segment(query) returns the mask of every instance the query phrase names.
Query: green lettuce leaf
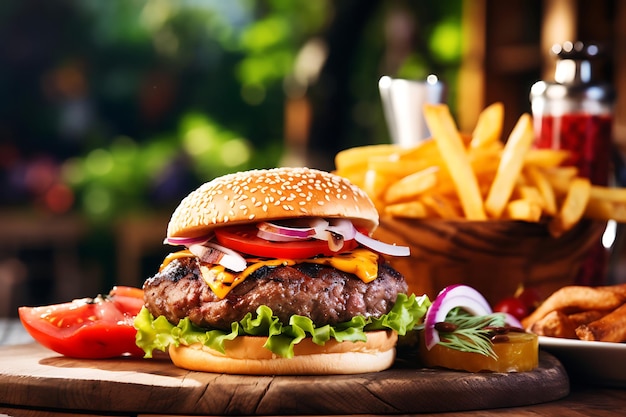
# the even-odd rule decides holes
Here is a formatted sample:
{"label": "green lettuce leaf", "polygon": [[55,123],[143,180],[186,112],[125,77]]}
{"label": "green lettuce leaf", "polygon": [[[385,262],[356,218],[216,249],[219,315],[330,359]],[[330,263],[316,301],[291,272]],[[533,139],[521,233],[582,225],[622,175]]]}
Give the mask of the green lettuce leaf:
{"label": "green lettuce leaf", "polygon": [[301,316],[292,316],[287,324],[281,323],[268,306],[260,306],[254,314],[248,313],[241,321],[232,323],[230,331],[213,329],[209,330],[196,326],[187,318],[183,319],[176,325],[169,323],[163,316],[155,317],[144,307],[135,318],[134,325],[137,330],[136,344],[145,351],[145,358],[151,358],[154,350],[166,351],[170,345],[190,345],[194,343],[201,343],[210,348],[223,353],[225,341],[234,339],[239,336],[264,336],[268,338],[264,347],[281,357],[291,358],[294,354],[294,346],[307,337],[311,337],[313,342],[319,345],[323,345],[332,338],[339,342],[348,341],[365,341],[367,337],[366,332],[377,330],[395,330],[401,337],[421,322],[431,302],[425,294],[419,297],[413,295],[399,294],[393,307],[389,313],[377,318],[367,318],[358,316],[349,321],[332,326],[328,325],[317,327],[309,318]]}

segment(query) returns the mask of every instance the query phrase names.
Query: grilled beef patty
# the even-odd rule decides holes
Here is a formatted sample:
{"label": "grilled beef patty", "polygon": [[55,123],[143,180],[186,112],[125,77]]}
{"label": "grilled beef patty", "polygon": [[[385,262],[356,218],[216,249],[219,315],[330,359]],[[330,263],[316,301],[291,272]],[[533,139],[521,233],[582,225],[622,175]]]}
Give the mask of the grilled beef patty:
{"label": "grilled beef patty", "polygon": [[169,322],[175,324],[186,316],[195,324],[202,327],[229,330],[232,322],[241,320],[248,312],[254,313],[260,305],[268,305],[283,324],[288,324],[290,316],[297,314],[308,317],[318,326],[349,321],[353,316],[377,317],[390,311],[399,293],[406,293],[407,285],[403,276],[385,263],[379,263],[379,277],[370,283],[365,283],[355,276],[328,266],[309,264],[273,267],[263,266],[230,291],[224,299],[219,299],[201,278],[197,258],[180,258],[172,261],[161,271],[147,280],[144,285],[146,307],[155,316],[165,316]]}

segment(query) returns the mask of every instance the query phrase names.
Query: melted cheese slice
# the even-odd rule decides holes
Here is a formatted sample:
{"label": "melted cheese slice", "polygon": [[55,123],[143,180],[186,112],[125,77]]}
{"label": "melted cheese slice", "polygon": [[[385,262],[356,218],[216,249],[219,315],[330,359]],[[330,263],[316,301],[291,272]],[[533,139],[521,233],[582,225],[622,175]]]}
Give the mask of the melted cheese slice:
{"label": "melted cheese slice", "polygon": [[[299,263],[310,263],[330,266],[347,273],[352,273],[367,284],[378,277],[378,254],[363,248],[359,248],[352,251],[346,252],[333,256],[326,256],[304,259],[294,259],[280,258],[274,259],[246,258],[248,266],[243,272],[234,272],[227,270],[223,266],[200,262],[200,269],[202,277],[210,288],[219,298],[223,298],[235,287],[255,271],[264,266],[272,267],[293,265]],[[188,250],[183,250],[168,255],[160,267],[162,269],[173,260],[188,257],[196,257]]]}

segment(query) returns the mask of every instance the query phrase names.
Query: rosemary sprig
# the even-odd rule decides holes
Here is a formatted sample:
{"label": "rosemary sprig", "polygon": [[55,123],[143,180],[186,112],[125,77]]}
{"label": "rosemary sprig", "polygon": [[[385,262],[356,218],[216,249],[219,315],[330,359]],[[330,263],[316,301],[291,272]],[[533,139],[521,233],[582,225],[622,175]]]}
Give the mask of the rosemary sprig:
{"label": "rosemary sprig", "polygon": [[439,331],[440,340],[439,344],[454,349],[467,352],[477,353],[497,359],[497,356],[493,349],[493,344],[490,339],[493,333],[493,327],[501,327],[505,326],[505,316],[501,313],[494,313],[482,316],[475,316],[468,313],[459,306],[450,311],[446,317],[446,322],[454,325],[454,330],[449,332],[445,331]]}

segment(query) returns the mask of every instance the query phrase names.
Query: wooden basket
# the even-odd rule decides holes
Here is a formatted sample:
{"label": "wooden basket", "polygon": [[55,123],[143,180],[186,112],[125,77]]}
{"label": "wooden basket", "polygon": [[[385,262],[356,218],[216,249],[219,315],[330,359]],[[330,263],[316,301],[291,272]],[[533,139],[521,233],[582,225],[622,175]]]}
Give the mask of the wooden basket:
{"label": "wooden basket", "polygon": [[383,217],[374,237],[388,243],[409,246],[411,250],[411,257],[389,259],[392,265],[406,277],[410,292],[427,295],[432,298],[447,285],[461,283],[472,286],[482,293],[492,305],[503,297],[512,295],[520,284],[536,288],[544,294],[549,294],[560,287],[574,283],[583,261],[591,248],[598,244],[605,227],[601,222],[583,221],[558,239],[550,236],[546,223],[532,223],[509,221],[420,220]]}

